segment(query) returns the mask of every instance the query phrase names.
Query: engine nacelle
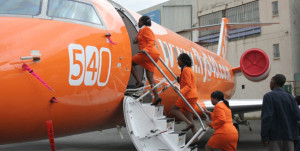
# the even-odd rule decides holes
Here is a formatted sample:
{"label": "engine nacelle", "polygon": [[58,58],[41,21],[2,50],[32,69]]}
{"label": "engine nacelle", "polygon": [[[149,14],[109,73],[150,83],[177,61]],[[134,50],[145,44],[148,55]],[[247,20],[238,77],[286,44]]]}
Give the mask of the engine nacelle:
{"label": "engine nacelle", "polygon": [[240,60],[240,67],[243,73],[246,78],[252,81],[259,81],[265,79],[268,75],[270,71],[271,66],[270,65],[270,61],[268,55],[262,50],[257,48],[254,48],[247,50],[242,56]]}

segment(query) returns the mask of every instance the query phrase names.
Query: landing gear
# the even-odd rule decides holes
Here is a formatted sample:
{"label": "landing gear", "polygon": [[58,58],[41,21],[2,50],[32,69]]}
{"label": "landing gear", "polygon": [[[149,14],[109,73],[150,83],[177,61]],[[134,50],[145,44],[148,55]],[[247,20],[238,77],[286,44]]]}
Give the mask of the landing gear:
{"label": "landing gear", "polygon": [[239,126],[242,125],[247,126],[251,132],[252,130],[252,129],[248,120],[245,120],[244,115],[245,114],[242,113],[238,114],[238,116],[234,116],[233,118],[235,122],[235,123],[232,124],[236,127],[236,128],[238,132],[239,136],[238,139],[238,143],[239,141],[240,135],[240,131]]}
{"label": "landing gear", "polygon": [[251,130],[252,132],[252,129],[248,120],[245,120],[244,113],[239,113],[238,116],[234,116],[233,118],[235,122],[234,124],[233,122],[233,124],[237,130],[239,134],[239,138],[238,141],[240,141],[240,125],[243,125],[248,127],[250,132]]}
{"label": "landing gear", "polygon": [[248,120],[245,120],[244,115],[243,113],[239,113],[237,117],[236,115],[233,119],[237,122],[235,123],[234,124],[238,131],[239,131],[239,125],[243,125],[248,127],[251,132],[252,130],[252,129]]}

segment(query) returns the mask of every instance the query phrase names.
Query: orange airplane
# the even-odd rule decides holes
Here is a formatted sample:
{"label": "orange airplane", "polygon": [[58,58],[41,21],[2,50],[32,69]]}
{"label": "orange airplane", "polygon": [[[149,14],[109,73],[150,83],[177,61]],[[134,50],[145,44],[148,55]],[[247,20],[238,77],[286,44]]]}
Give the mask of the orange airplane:
{"label": "orange airplane", "polygon": [[[131,64],[132,56],[138,52],[137,44],[133,44],[132,40],[138,33],[137,21],[141,16],[111,1],[102,0],[9,0],[9,1],[0,1],[0,64],[1,100],[0,113],[1,117],[0,132],[0,144],[3,144],[43,139],[48,137],[47,130],[56,137],[116,127],[117,125],[126,126],[127,118],[123,116],[127,111],[122,109],[125,98],[135,98],[125,94],[131,85],[135,85],[135,81],[131,75]],[[210,108],[210,93],[216,90],[223,91],[227,98],[231,97],[235,90],[235,73],[241,71],[251,80],[256,81],[264,79],[270,71],[269,59],[265,53],[258,49],[250,49],[241,57],[241,67],[233,68],[226,59],[228,33],[230,29],[253,26],[257,25],[230,24],[228,19],[224,18],[221,25],[221,32],[218,53],[216,54],[153,22],[151,28],[155,35],[157,47],[163,62],[159,62],[158,66],[171,80],[175,79],[164,66],[163,61],[176,75],[180,75],[180,69],[176,62],[179,54],[184,52],[191,56],[194,63],[193,69],[197,78],[198,102],[203,108]],[[179,96],[173,89],[166,89],[170,85],[156,68],[154,76],[160,90],[166,115],[171,116],[171,108]],[[237,106],[233,106],[233,111],[245,112],[259,109],[262,102],[257,103],[238,101]],[[208,26],[185,31],[217,28],[217,26]],[[142,76],[144,71],[141,67],[138,74]],[[196,112],[203,116],[199,107]]]}

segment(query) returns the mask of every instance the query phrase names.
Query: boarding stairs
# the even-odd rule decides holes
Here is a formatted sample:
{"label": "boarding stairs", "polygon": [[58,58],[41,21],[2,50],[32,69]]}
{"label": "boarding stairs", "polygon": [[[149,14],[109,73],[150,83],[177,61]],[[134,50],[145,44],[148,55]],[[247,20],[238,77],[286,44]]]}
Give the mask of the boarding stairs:
{"label": "boarding stairs", "polygon": [[[124,114],[126,125],[128,131],[132,141],[138,151],[160,151],[164,150],[177,151],[197,151],[197,146],[189,146],[197,137],[199,141],[208,129],[208,127],[205,127],[200,117],[180,92],[178,88],[174,84],[176,83],[176,75],[166,65],[160,57],[159,59],[162,63],[168,70],[172,74],[175,79],[173,82],[171,81],[156,63],[146,51],[145,53],[164,77],[165,78],[150,89],[148,89],[144,92],[142,91],[151,86],[146,86],[141,88],[131,89],[127,89],[125,95],[123,102]],[[150,94],[153,89],[161,86],[161,85],[167,81],[169,84],[162,89],[159,93],[163,93],[167,89],[171,87],[173,88],[191,109],[199,121],[201,126],[195,135],[186,143],[186,134],[183,132],[175,132],[175,118],[168,118],[163,115],[164,111],[164,106],[162,105],[152,106],[150,100],[150,103],[143,103],[143,99]],[[202,111],[205,115],[208,118],[203,109],[198,103],[197,105]],[[140,94],[138,95],[130,95],[132,94]]]}

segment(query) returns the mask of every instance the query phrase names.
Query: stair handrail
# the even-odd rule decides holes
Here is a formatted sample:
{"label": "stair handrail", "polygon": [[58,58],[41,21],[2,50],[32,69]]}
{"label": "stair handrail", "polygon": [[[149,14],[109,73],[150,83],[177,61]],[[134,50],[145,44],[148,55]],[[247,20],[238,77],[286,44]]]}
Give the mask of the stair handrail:
{"label": "stair handrail", "polygon": [[205,111],[198,102],[196,102],[197,106],[198,106],[205,116],[208,121],[210,118],[206,113]]}
{"label": "stair handrail", "polygon": [[[200,134],[202,130],[204,131],[206,131],[206,129],[199,115],[198,114],[189,103],[177,88],[172,82],[161,69],[149,54],[145,51],[143,53],[147,55],[147,56],[152,62],[155,66],[165,78],[175,91],[182,99],[188,106],[196,116],[198,119],[202,127],[202,129],[200,127],[200,129],[192,138],[185,146],[185,148],[195,140]],[[162,63],[174,77],[176,79],[177,77],[176,76],[167,65],[163,62],[161,58],[159,56],[159,59]]]}

